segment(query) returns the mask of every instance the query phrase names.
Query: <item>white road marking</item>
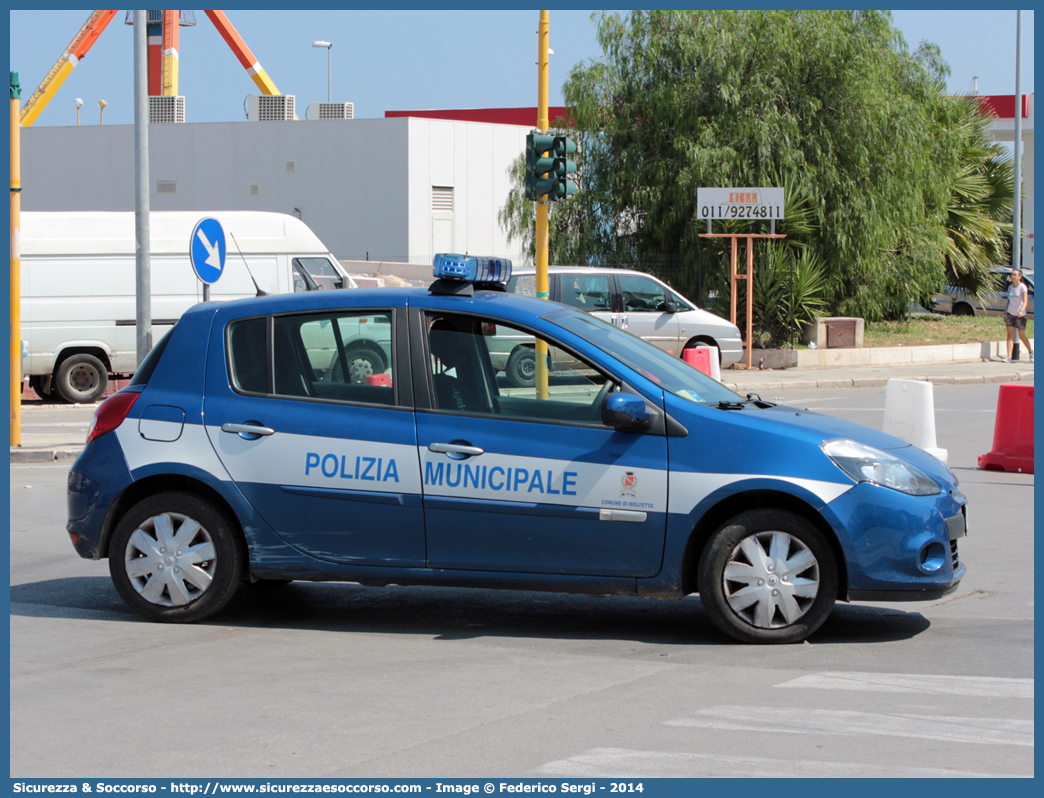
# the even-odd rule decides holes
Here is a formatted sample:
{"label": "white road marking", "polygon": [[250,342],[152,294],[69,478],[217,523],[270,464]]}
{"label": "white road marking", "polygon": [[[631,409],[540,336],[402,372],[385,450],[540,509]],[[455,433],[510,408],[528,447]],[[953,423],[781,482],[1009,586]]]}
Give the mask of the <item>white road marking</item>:
{"label": "white road marking", "polygon": [[763,707],[721,706],[698,711],[695,716],[666,721],[665,725],[723,730],[881,737],[894,737],[976,744],[1034,746],[1034,722],[1030,720],[916,715],[896,713],[867,713],[848,711]]}
{"label": "white road marking", "polygon": [[866,778],[870,777],[907,778],[1005,778],[1010,776],[933,768],[891,767],[873,764],[761,758],[724,755],[643,751],[615,748],[595,748],[569,758],[551,762],[537,769],[537,773],[562,777],[591,778],[669,778],[724,777],[768,778],[789,777]]}
{"label": "white road marking", "polygon": [[902,674],[847,672],[825,672],[800,677],[777,685],[782,688],[828,689],[872,692],[913,693],[925,695],[946,694],[977,697],[1034,699],[1034,679]]}

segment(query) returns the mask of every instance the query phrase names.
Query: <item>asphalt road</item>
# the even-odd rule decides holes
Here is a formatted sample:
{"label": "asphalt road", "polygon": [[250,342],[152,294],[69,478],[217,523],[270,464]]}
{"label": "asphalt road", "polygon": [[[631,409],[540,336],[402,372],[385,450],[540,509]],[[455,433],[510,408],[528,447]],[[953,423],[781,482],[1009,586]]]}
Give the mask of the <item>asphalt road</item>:
{"label": "asphalt road", "polygon": [[[11,548],[10,771],[12,777],[530,777],[875,776],[1033,776],[1033,475],[978,471],[975,458],[991,449],[998,385],[935,387],[938,440],[970,501],[970,535],[960,545],[969,573],[956,593],[930,604],[840,604],[823,628],[805,644],[780,648],[733,645],[713,628],[696,597],[674,602],[497,591],[294,583],[282,588],[243,588],[229,608],[210,622],[185,627],[145,623],[122,603],[108,579],[107,563],[79,560],[64,533],[67,465],[11,465]],[[764,397],[881,427],[884,389],[797,391]]]}

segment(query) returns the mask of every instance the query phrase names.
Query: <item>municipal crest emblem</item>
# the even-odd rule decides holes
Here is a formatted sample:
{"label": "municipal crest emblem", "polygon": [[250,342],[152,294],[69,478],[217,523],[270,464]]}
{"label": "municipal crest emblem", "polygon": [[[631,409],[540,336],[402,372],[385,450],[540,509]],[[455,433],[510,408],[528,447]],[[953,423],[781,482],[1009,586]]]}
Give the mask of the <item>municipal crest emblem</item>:
{"label": "municipal crest emblem", "polygon": [[623,489],[621,495],[624,496],[636,497],[636,488],[638,480],[634,472],[626,472],[622,479],[622,483]]}

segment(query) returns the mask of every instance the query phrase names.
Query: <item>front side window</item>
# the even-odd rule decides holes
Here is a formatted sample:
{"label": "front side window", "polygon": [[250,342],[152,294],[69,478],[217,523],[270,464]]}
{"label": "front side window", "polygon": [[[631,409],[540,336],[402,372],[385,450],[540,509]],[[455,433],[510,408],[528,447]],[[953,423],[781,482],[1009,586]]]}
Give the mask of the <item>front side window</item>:
{"label": "front side window", "polygon": [[619,275],[624,310],[628,312],[666,312],[667,306],[664,289],[660,284],[643,276],[629,275]]}
{"label": "front side window", "polygon": [[293,259],[295,292],[319,290],[339,289],[343,287],[343,280],[331,262],[326,258],[317,257],[313,258],[302,257]]}
{"label": "front side window", "polygon": [[233,386],[239,391],[320,400],[389,405],[394,404],[392,315],[390,311],[361,311],[359,312],[277,316],[272,319],[272,340],[269,346],[266,318],[244,320],[231,324],[229,334],[230,368]]}
{"label": "front side window", "polygon": [[694,310],[695,308],[688,300],[682,297],[674,291],[668,290],[668,296],[675,303],[676,312],[682,312]]}
{"label": "front side window", "polygon": [[445,314],[429,314],[427,318],[430,376],[436,410],[447,412],[556,423],[601,424],[601,406],[606,394],[620,388],[604,375],[550,341],[545,341],[548,374],[546,398],[540,396],[536,364],[536,338],[529,332],[490,320]]}

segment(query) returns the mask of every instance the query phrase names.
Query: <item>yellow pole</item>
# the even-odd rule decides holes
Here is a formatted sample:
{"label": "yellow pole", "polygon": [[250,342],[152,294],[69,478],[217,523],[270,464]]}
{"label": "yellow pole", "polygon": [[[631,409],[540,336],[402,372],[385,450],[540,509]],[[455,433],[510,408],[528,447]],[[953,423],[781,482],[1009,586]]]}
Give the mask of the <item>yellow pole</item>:
{"label": "yellow pole", "polygon": [[22,387],[20,321],[20,194],[21,190],[20,171],[20,87],[18,73],[11,71],[10,76],[10,239],[10,388],[10,446],[20,446],[21,400]]}
{"label": "yellow pole", "polygon": [[[538,114],[537,127],[540,132],[545,132],[549,129],[548,90],[549,48],[549,11],[541,10],[538,34]],[[542,299],[549,299],[548,263],[549,259],[548,222],[548,201],[546,195],[537,200],[535,237],[536,255],[536,297]],[[537,398],[548,399],[547,343],[538,338],[535,343]]]}

